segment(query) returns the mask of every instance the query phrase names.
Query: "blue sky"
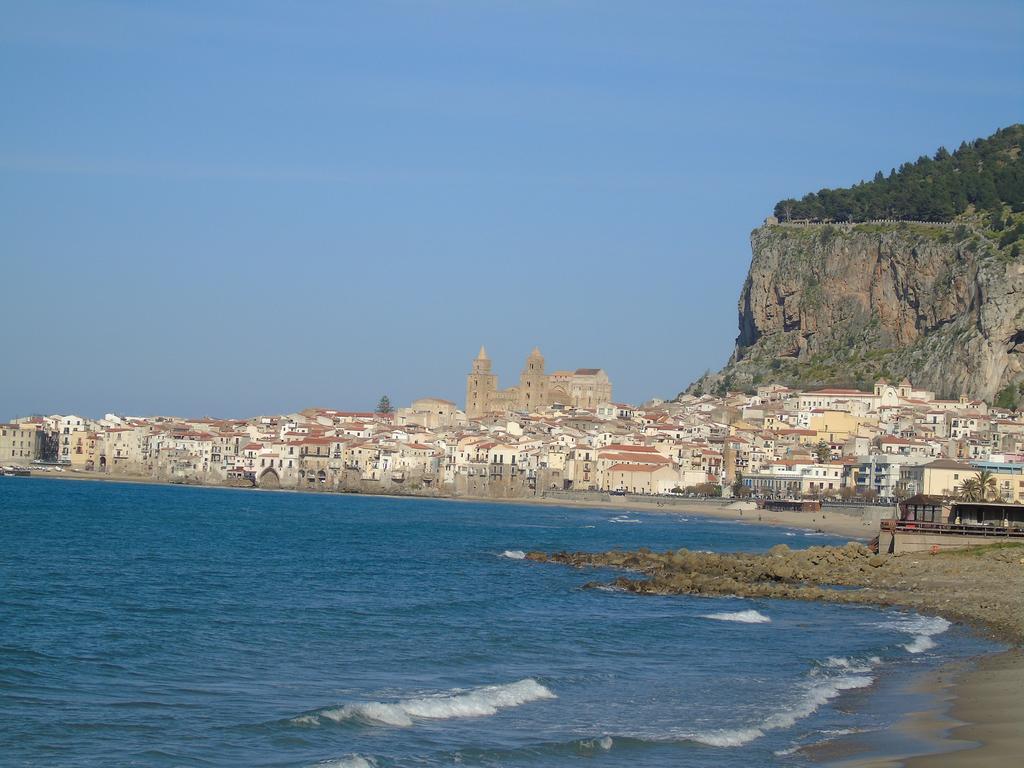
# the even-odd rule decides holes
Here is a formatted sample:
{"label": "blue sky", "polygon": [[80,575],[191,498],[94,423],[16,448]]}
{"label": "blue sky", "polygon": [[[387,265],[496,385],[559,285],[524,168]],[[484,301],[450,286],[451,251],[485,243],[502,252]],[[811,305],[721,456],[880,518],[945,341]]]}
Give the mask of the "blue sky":
{"label": "blue sky", "polygon": [[749,234],[780,198],[847,183],[1021,120],[1024,106],[1024,4],[1017,2],[731,2],[299,2],[54,2],[0,2],[0,280],[4,321],[0,418],[32,412],[147,413],[236,416],[311,406],[369,408],[386,392],[397,405],[427,394],[462,400],[470,360],[485,342],[504,384],[512,384],[532,346],[540,345],[550,368],[605,367],[621,401],[673,395],[705,370],[725,363],[736,334],[736,302],[750,258]]}

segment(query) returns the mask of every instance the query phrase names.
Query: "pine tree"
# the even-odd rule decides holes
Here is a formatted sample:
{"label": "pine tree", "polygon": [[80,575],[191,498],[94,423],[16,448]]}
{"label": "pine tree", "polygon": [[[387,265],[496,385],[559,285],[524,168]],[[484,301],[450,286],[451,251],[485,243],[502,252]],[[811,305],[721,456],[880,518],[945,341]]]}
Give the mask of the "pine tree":
{"label": "pine tree", "polygon": [[386,394],[381,396],[377,406],[376,412],[381,415],[386,416],[391,414],[393,410],[389,397]]}
{"label": "pine tree", "polygon": [[1024,209],[1024,125],[1018,124],[998,131],[988,138],[964,143],[952,154],[942,146],[930,157],[922,155],[914,163],[907,162],[892,170],[887,178],[879,171],[871,181],[860,182],[847,189],[823,189],[799,199],[785,199],[775,206],[775,214],[780,220],[799,219],[849,221],[862,221],[874,218],[918,219],[932,221],[949,221],[962,213],[972,204],[979,209],[994,210],[1008,204],[1015,213]]}

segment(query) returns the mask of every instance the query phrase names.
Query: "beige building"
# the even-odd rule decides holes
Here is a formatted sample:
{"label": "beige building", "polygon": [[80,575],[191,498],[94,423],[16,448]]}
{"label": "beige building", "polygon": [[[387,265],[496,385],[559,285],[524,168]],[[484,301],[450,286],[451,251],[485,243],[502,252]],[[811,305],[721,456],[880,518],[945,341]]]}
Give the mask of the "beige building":
{"label": "beige building", "polygon": [[914,466],[903,466],[900,470],[900,479],[903,486],[909,494],[920,494],[949,497],[954,495],[964,480],[977,476],[977,470],[969,464],[961,463],[951,459],[943,458],[928,463]]}
{"label": "beige building", "polygon": [[622,491],[632,494],[659,494],[668,493],[679,484],[679,472],[670,465],[659,465],[622,463],[613,465],[604,473],[604,489],[611,491]]}
{"label": "beige building", "polygon": [[17,424],[0,424],[0,462],[26,463],[40,458],[42,450],[44,434],[38,425],[25,423]]}
{"label": "beige building", "polygon": [[856,434],[861,426],[863,419],[847,411],[824,408],[811,410],[808,427],[817,433],[818,438],[830,443],[845,442],[851,434]]}
{"label": "beige building", "polygon": [[95,432],[89,431],[80,431],[70,434],[70,452],[69,459],[74,470],[95,470],[98,456],[97,449],[97,436]]}
{"label": "beige building", "polygon": [[397,410],[394,420],[395,425],[400,426],[417,425],[428,430],[453,427],[465,424],[466,420],[465,414],[457,408],[456,404],[446,399],[431,397],[415,399],[409,408],[401,408]]}
{"label": "beige building", "polygon": [[489,413],[508,411],[532,412],[553,405],[559,405],[596,411],[598,405],[612,401],[612,386],[607,374],[600,368],[581,368],[574,371],[557,371],[551,374],[545,373],[545,359],[536,347],[527,358],[517,386],[501,390],[484,347],[482,346],[467,378],[466,414],[469,419],[478,419]]}

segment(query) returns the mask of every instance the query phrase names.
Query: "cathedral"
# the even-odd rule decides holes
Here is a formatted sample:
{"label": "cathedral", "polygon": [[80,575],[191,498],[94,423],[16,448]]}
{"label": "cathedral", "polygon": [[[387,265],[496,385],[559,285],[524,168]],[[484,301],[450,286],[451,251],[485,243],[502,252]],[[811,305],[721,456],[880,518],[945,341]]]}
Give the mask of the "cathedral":
{"label": "cathedral", "polygon": [[469,419],[477,419],[489,413],[509,411],[529,412],[554,405],[593,410],[600,404],[611,402],[613,386],[603,369],[581,368],[574,371],[557,371],[546,375],[544,358],[537,347],[531,352],[520,375],[518,386],[499,390],[497,376],[491,371],[491,360],[482,346],[467,378],[466,414]]}

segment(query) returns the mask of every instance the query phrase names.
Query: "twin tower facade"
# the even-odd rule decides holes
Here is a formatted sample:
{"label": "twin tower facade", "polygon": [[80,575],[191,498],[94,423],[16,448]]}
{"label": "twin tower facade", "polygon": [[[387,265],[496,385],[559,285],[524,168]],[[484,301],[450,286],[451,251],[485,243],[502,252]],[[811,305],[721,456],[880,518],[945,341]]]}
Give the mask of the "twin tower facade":
{"label": "twin tower facade", "polygon": [[478,419],[488,414],[512,411],[529,412],[554,405],[591,410],[603,403],[612,402],[612,386],[607,374],[600,368],[581,368],[574,371],[557,371],[546,375],[544,358],[537,347],[531,352],[520,375],[519,386],[499,390],[497,376],[491,371],[491,360],[482,346],[467,378],[466,414],[469,419]]}

